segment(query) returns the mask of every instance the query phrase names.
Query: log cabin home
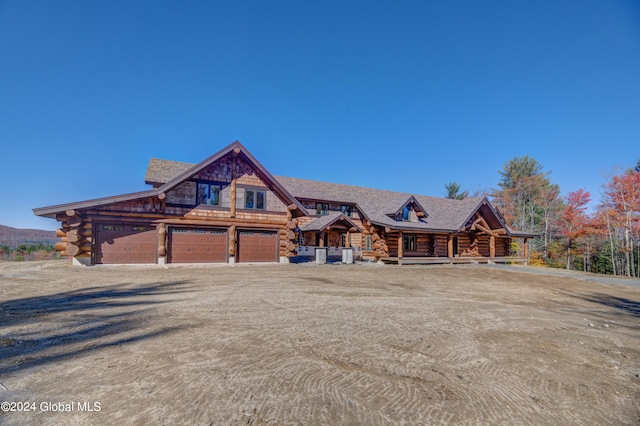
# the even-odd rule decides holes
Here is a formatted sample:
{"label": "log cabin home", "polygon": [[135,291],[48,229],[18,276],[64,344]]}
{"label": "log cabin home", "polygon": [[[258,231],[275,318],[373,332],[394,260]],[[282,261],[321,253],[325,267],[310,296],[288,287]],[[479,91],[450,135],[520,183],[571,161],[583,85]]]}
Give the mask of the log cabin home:
{"label": "log cabin home", "polygon": [[[512,230],[486,197],[457,200],[272,175],[241,143],[236,141],[198,164],[150,159],[144,181],[153,187],[145,191],[33,209],[36,215],[55,219],[62,224],[56,234],[61,238],[55,249],[72,258],[75,265],[124,264],[294,262],[314,260],[317,250],[324,250],[328,259],[340,259],[346,250],[356,259],[397,263],[527,262],[527,240],[536,235]],[[518,241],[519,253],[513,249]]]}

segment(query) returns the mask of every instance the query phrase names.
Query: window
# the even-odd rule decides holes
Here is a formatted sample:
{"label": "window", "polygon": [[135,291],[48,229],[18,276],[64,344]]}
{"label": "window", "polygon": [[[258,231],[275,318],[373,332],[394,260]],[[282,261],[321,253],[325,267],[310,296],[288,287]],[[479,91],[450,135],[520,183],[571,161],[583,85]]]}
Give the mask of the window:
{"label": "window", "polygon": [[124,226],[118,225],[103,225],[102,229],[105,231],[122,231],[124,230]]}
{"label": "window", "polygon": [[246,189],[245,192],[245,208],[250,209],[257,209],[264,210],[266,203],[266,196],[265,191],[258,190]]}
{"label": "window", "polygon": [[402,220],[405,221],[409,221],[410,219],[410,212],[411,210],[409,206],[408,205],[404,207],[402,213]]}
{"label": "window", "polygon": [[318,215],[328,215],[328,212],[329,208],[328,203],[316,203],[316,211]]}
{"label": "window", "polygon": [[404,235],[403,238],[403,250],[406,251],[417,251],[417,236],[415,235]]}
{"label": "window", "polygon": [[153,230],[153,228],[149,226],[132,226],[132,230],[136,232],[145,232]]}
{"label": "window", "polygon": [[365,238],[365,250],[372,250],[372,236],[370,235],[366,235]]}
{"label": "window", "polygon": [[346,247],[347,237],[347,235],[345,234],[340,234],[340,246],[342,247]]}
{"label": "window", "polygon": [[221,185],[216,184],[202,183],[197,183],[197,195],[198,205],[220,206],[220,197]]}
{"label": "window", "polygon": [[341,205],[341,212],[347,216],[350,217],[352,216],[352,211],[353,207],[349,205]]}

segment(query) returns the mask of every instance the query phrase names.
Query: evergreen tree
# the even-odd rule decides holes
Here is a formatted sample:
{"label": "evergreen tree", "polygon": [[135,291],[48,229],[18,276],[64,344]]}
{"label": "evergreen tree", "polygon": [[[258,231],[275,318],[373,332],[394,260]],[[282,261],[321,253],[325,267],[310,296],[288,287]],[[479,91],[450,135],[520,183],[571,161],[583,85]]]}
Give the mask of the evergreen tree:
{"label": "evergreen tree", "polygon": [[445,184],[445,189],[447,192],[446,198],[451,199],[455,199],[460,200],[464,199],[468,197],[468,193],[467,191],[461,192],[460,193],[461,187],[458,183],[454,182],[449,182],[451,183]]}

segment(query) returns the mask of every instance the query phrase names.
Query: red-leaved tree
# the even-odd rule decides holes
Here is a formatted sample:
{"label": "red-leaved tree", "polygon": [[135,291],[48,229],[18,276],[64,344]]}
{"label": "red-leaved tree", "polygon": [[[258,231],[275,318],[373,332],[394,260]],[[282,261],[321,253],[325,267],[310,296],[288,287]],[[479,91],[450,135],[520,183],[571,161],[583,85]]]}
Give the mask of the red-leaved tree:
{"label": "red-leaved tree", "polygon": [[572,258],[572,246],[578,238],[585,234],[587,226],[588,217],[586,214],[586,206],[591,200],[590,193],[582,189],[570,193],[565,197],[566,203],[565,209],[562,213],[562,220],[564,225],[561,233],[567,240],[567,261],[566,268],[571,270]]}

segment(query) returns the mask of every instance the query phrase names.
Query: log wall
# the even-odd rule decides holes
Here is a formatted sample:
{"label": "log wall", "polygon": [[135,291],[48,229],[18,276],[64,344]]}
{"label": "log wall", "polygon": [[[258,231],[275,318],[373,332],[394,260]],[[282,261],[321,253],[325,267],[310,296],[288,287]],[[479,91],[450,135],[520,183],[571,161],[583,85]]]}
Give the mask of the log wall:
{"label": "log wall", "polygon": [[465,252],[465,251],[469,251],[471,243],[471,239],[469,235],[467,234],[461,234],[457,236],[458,238],[458,254],[461,254]]}
{"label": "log wall", "polygon": [[478,243],[478,250],[481,256],[485,257],[489,257],[490,255],[490,249],[489,244],[490,244],[489,240],[489,236],[485,235],[478,235],[477,239]]}
{"label": "log wall", "polygon": [[436,234],[433,236],[434,246],[434,256],[439,257],[448,257],[447,240],[448,237],[447,234]]}
{"label": "log wall", "polygon": [[398,256],[398,235],[396,232],[395,234],[391,233],[387,235],[386,241],[387,243],[389,256],[394,257]]}

